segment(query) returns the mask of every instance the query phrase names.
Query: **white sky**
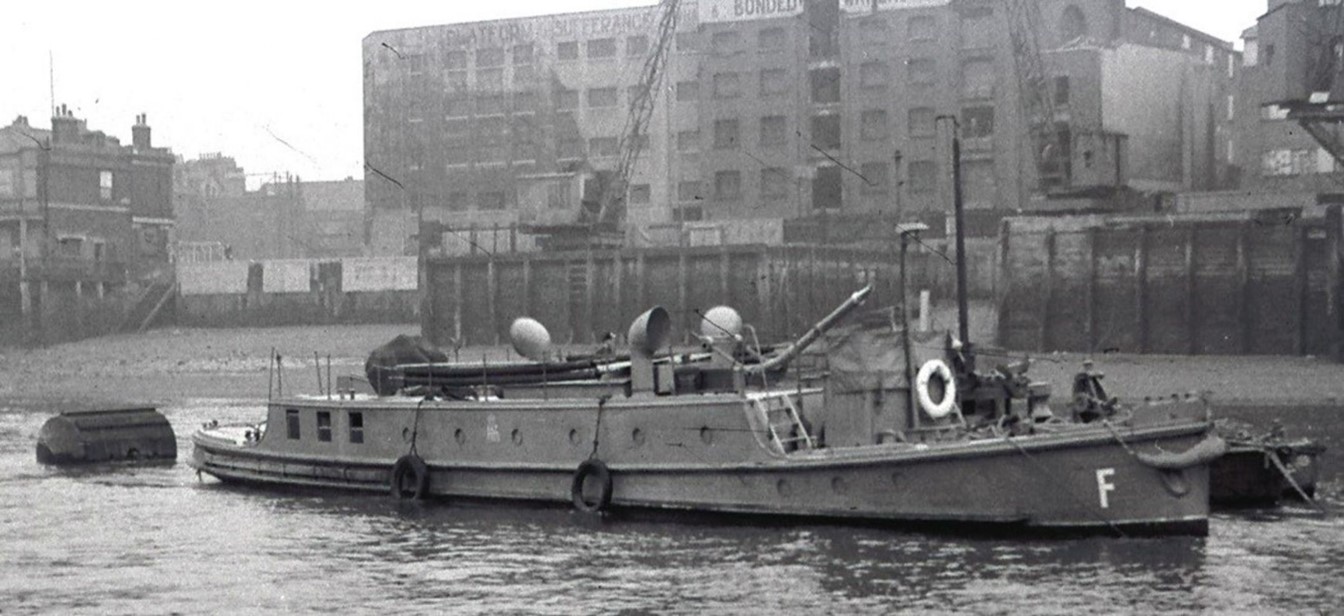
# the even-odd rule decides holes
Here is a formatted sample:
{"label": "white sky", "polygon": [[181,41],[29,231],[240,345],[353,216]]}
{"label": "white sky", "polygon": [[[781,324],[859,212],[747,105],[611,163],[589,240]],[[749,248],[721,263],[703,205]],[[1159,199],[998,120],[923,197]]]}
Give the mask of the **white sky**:
{"label": "white sky", "polygon": [[[22,113],[38,126],[48,127],[50,102],[48,57],[54,58],[56,104],[66,103],[93,128],[129,141],[134,115],[147,112],[155,143],[190,159],[211,151],[233,156],[251,174],[294,172],[309,181],[363,176],[361,39],[374,30],[647,4],[654,0],[497,0],[493,2],[384,0],[351,4],[288,0],[197,3],[166,0],[61,0],[5,3],[0,28],[0,126]],[[1129,6],[1140,6],[1233,42],[1266,9],[1266,0],[1128,0]]]}

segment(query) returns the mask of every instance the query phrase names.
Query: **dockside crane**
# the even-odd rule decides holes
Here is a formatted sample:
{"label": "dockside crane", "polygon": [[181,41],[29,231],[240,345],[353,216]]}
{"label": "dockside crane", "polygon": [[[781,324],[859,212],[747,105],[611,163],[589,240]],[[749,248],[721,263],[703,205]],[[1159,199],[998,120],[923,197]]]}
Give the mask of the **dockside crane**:
{"label": "dockside crane", "polygon": [[[1048,75],[1042,55],[1040,40],[1040,25],[1042,21],[1037,0],[1006,0],[1006,14],[1023,118],[1029,129],[1030,156],[1037,178],[1037,187],[1042,193],[1058,187],[1066,187],[1069,182],[1069,169],[1067,164],[1068,146],[1058,128],[1052,81]],[[1062,158],[1066,164],[1058,164]]]}
{"label": "dockside crane", "polygon": [[618,165],[602,188],[595,212],[587,207],[581,209],[581,219],[595,232],[601,228],[617,225],[624,217],[623,201],[628,190],[631,176],[647,142],[649,124],[653,114],[658,93],[660,91],[677,26],[680,0],[661,0],[658,18],[658,30],[649,54],[645,60],[629,106],[629,112],[618,142]]}

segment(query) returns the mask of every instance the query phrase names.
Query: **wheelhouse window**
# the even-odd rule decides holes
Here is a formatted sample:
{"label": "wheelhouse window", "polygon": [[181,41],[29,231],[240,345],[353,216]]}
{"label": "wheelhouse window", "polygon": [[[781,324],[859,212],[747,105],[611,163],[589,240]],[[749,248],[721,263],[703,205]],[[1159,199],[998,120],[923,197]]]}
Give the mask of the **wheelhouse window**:
{"label": "wheelhouse window", "polygon": [[331,413],[328,411],[319,411],[316,413],[317,427],[317,432],[318,440],[324,442],[329,442],[332,440]]}
{"label": "wheelhouse window", "polygon": [[364,434],[363,417],[362,412],[357,412],[353,411],[348,413],[349,433],[349,443],[364,443]]}
{"label": "wheelhouse window", "polygon": [[286,409],[286,415],[287,437],[292,440],[297,440],[301,437],[299,417],[299,411],[296,409]]}

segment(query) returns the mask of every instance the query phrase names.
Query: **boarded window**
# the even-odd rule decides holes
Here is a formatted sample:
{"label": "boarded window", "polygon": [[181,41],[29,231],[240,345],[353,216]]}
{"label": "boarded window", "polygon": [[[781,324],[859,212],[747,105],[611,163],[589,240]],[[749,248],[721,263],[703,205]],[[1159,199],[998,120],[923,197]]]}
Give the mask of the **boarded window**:
{"label": "boarded window", "polygon": [[348,412],[349,436],[349,443],[364,443],[364,431],[363,416],[362,412],[354,411]]}
{"label": "boarded window", "polygon": [[319,441],[326,442],[330,442],[332,438],[331,413],[328,411],[319,411],[316,413],[317,431],[317,436]]}
{"label": "boarded window", "polygon": [[300,417],[298,409],[286,409],[286,416],[287,438],[293,440],[301,439]]}

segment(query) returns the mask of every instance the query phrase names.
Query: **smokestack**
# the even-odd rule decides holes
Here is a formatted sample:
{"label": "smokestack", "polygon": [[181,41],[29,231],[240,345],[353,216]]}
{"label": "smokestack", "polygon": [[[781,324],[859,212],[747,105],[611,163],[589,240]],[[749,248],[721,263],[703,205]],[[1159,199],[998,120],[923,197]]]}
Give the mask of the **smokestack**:
{"label": "smokestack", "polygon": [[147,123],[147,114],[142,113],[136,116],[136,121],[132,128],[132,144],[135,151],[147,151],[152,148],[151,139],[151,130]]}

